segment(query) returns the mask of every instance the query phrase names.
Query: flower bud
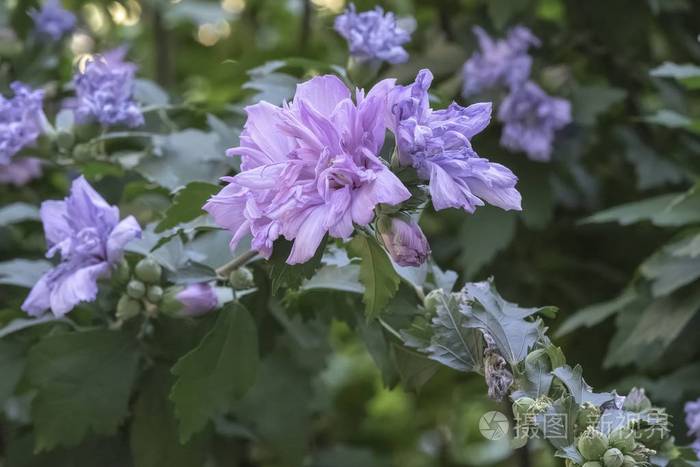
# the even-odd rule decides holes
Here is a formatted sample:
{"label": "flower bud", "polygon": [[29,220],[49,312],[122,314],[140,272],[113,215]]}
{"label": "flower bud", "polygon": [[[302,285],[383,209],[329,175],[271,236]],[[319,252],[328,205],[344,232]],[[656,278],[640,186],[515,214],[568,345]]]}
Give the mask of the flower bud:
{"label": "flower bud", "polygon": [[541,348],[532,351],[527,355],[525,361],[527,366],[534,367],[541,367],[546,368],[546,371],[551,371],[551,362],[546,350]]}
{"label": "flower bud", "polygon": [[609,442],[610,446],[618,449],[624,453],[630,452],[634,449],[636,444],[635,439],[634,432],[628,428],[623,427],[615,430],[610,434],[609,438]]}
{"label": "flower bud", "polygon": [[141,311],[142,308],[140,302],[131,298],[125,294],[120,297],[120,298],[117,304],[116,313],[116,318],[123,320],[127,320],[138,315]]}
{"label": "flower bud", "polygon": [[251,270],[245,267],[240,267],[231,272],[229,276],[229,281],[231,285],[234,289],[248,289],[254,287],[254,278],[253,274]]}
{"label": "flower bud", "polygon": [[589,402],[584,402],[581,406],[579,411],[577,415],[576,424],[577,432],[580,433],[590,426],[595,426],[600,416],[600,410],[594,405]]}
{"label": "flower bud", "polygon": [[140,299],[145,295],[146,289],[145,285],[143,282],[136,280],[131,280],[127,285],[127,289],[126,291],[129,296],[135,299]]}
{"label": "flower bud", "polygon": [[386,248],[394,261],[401,266],[419,266],[425,262],[430,252],[430,248],[427,240],[417,223],[407,216],[397,216],[393,217],[383,216],[378,221],[377,226],[383,242]]}
{"label": "flower bud", "polygon": [[602,464],[598,461],[588,461],[583,464],[583,467],[602,467]]}
{"label": "flower bud", "polygon": [[67,150],[71,149],[75,141],[74,135],[70,132],[63,130],[59,130],[56,136],[56,142],[58,146],[62,149]]}
{"label": "flower bud", "polygon": [[622,467],[633,467],[637,465],[637,463],[633,457],[629,455],[625,455],[624,458],[623,462]]}
{"label": "flower bud", "polygon": [[650,409],[652,406],[651,401],[646,397],[644,388],[633,388],[629,393],[625,399],[623,405],[623,409],[634,412],[641,412]]}
{"label": "flower bud", "polygon": [[163,296],[163,290],[160,286],[152,285],[147,288],[146,295],[146,299],[151,303],[156,303],[160,302]]}
{"label": "flower bud", "polygon": [[624,456],[620,450],[616,448],[610,448],[604,453],[603,458],[603,462],[605,467],[621,467],[624,461]]}
{"label": "flower bud", "polygon": [[122,286],[127,283],[130,277],[130,270],[129,265],[126,259],[122,258],[118,263],[112,275],[112,279],[114,283]]}
{"label": "flower bud", "polygon": [[144,258],[137,263],[135,267],[135,274],[137,278],[144,282],[149,283],[157,283],[161,280],[162,268],[157,262],[150,258]]}
{"label": "flower bud", "polygon": [[434,289],[427,294],[424,299],[424,307],[428,312],[432,314],[436,312],[437,306],[441,304],[445,300],[444,293],[443,289]]}
{"label": "flower bud", "polygon": [[512,408],[516,421],[521,422],[527,420],[528,416],[528,412],[532,409],[535,404],[535,400],[531,398],[527,397],[522,397],[513,402]]}
{"label": "flower bud", "polygon": [[608,449],[608,439],[604,434],[592,427],[588,427],[583,433],[579,439],[577,446],[579,451],[586,460],[599,460]]}
{"label": "flower bud", "polygon": [[163,298],[160,308],[162,312],[174,317],[191,317],[203,315],[217,308],[219,304],[218,299],[213,289],[209,284],[203,283],[191,284],[184,287],[180,286],[169,287],[165,292]]}

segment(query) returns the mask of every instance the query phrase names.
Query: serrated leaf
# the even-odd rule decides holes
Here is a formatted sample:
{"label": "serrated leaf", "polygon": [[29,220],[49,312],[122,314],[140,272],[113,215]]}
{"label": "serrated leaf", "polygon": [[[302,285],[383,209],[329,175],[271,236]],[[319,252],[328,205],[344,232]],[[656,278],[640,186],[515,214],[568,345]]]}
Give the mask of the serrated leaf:
{"label": "serrated leaf", "polygon": [[33,287],[43,274],[51,268],[52,264],[45,260],[35,260],[16,259],[0,263],[0,284],[11,285],[28,288]]}
{"label": "serrated leaf", "polygon": [[233,302],[221,311],[214,327],[204,338],[197,347],[181,358],[171,370],[178,378],[169,397],[175,404],[176,415],[180,422],[180,440],[186,442],[196,433],[202,430],[209,420],[231,408],[235,400],[241,398],[255,382],[259,357],[256,325],[250,314],[241,304]]}
{"label": "serrated leaf", "polygon": [[0,225],[9,225],[26,221],[35,221],[40,220],[39,211],[37,207],[27,203],[17,202],[0,208]]}
{"label": "serrated leaf", "polygon": [[325,248],[326,238],[324,238],[318,247],[313,258],[304,263],[291,265],[286,263],[292,248],[292,242],[282,238],[275,241],[272,254],[269,260],[270,268],[270,276],[272,280],[272,291],[274,295],[282,287],[294,289],[298,288],[302,283],[304,279],[310,278],[320,266],[323,254]]}
{"label": "serrated leaf", "polygon": [[566,365],[554,369],[553,373],[567,388],[570,394],[578,405],[588,402],[598,407],[609,402],[614,400],[615,396],[613,393],[597,393],[593,392],[591,387],[583,380],[582,373],[582,366],[578,365],[572,369],[570,366]]}
{"label": "serrated leaf", "polygon": [[671,253],[676,245],[675,241],[654,254],[649,258],[640,266],[639,270],[644,277],[651,281],[651,288],[652,294],[656,297],[667,295],[684,286],[700,278],[700,258],[689,256],[674,255]]}
{"label": "serrated leaf", "polygon": [[0,340],[0,376],[0,406],[4,405],[5,400],[12,395],[16,386],[20,379],[25,365],[25,358],[24,345],[16,342]]}
{"label": "serrated leaf", "polygon": [[470,329],[465,326],[467,319],[468,305],[460,300],[460,294],[445,294],[443,300],[436,306],[436,314],[429,323],[418,321],[408,330],[404,330],[401,334],[405,344],[410,347],[415,348],[431,359],[456,370],[465,372],[480,371],[483,363],[483,337],[480,331],[476,329]]}
{"label": "serrated leaf", "polygon": [[572,98],[573,117],[574,121],[583,125],[594,125],[598,117],[606,112],[609,108],[625,99],[627,92],[622,89],[606,86],[594,85],[588,86],[579,86],[574,90]]}
{"label": "serrated leaf", "polygon": [[127,408],[133,382],[136,376],[139,357],[138,343],[130,336],[121,332],[105,330],[95,330],[52,335],[44,338],[30,349],[25,372],[27,386],[37,391],[31,408],[35,431],[37,451],[49,450],[59,445],[76,445],[89,433],[110,434],[115,432],[123,418],[127,415]]}
{"label": "serrated leaf", "polygon": [[204,182],[191,182],[175,193],[172,203],[165,213],[163,218],[155,229],[156,233],[175,227],[179,224],[191,221],[200,216],[206,214],[201,208],[211,196],[219,190],[219,186]]}
{"label": "serrated leaf", "polygon": [[535,415],[534,420],[544,437],[556,448],[561,449],[565,449],[574,442],[574,423],[578,410],[578,406],[575,402],[573,397],[569,396],[565,396],[555,401],[548,407],[546,411]]}
{"label": "serrated leaf", "polygon": [[522,308],[515,304],[506,301],[498,294],[491,280],[486,282],[470,283],[466,284],[464,290],[472,308],[466,315],[464,326],[481,330],[488,333],[494,340],[502,356],[513,366],[526,358],[529,349],[533,347],[544,331],[542,323],[539,318],[532,321],[526,319],[543,310],[542,308]]}
{"label": "serrated leaf", "polygon": [[141,386],[141,391],[133,409],[133,418],[130,428],[130,445],[135,467],[199,467],[205,464],[207,454],[204,436],[199,436],[182,445],[179,440],[177,422],[174,415],[174,407],[168,396],[173,378],[163,366],[157,366],[149,374]]}
{"label": "serrated leaf", "polygon": [[459,262],[462,266],[467,279],[473,278],[484,266],[491,262],[498,253],[508,246],[514,235],[516,226],[517,215],[512,212],[507,212],[490,206],[481,208],[473,215],[465,216],[460,229],[459,240],[461,247]]}
{"label": "serrated leaf", "polygon": [[557,330],[556,336],[562,336],[582,327],[591,327],[602,322],[633,303],[637,300],[637,294],[633,288],[627,288],[620,296],[608,301],[591,305],[576,312],[562,323]]}
{"label": "serrated leaf", "polygon": [[621,128],[615,134],[625,143],[625,156],[628,161],[634,165],[638,181],[637,186],[641,190],[662,186],[666,184],[677,184],[686,180],[687,178],[685,171],[669,160],[664,158],[650,147],[643,143],[636,133],[627,128]]}
{"label": "serrated leaf", "polygon": [[367,318],[373,318],[379,316],[399,289],[400,278],[393,267],[391,261],[384,250],[375,239],[363,234],[357,234],[348,245],[348,250],[351,256],[360,258],[360,267],[359,278],[365,289],[363,299]]}

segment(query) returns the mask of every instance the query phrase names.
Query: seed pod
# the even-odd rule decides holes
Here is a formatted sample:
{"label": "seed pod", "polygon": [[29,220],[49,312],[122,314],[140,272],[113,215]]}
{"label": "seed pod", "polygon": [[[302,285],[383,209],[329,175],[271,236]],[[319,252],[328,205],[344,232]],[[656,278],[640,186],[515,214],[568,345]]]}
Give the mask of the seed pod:
{"label": "seed pod", "polygon": [[123,320],[127,320],[138,315],[141,311],[142,308],[140,302],[129,297],[128,295],[124,294],[120,298],[117,304],[116,315],[117,318]]}
{"label": "seed pod", "polygon": [[147,300],[152,303],[156,303],[160,302],[163,296],[163,290],[160,286],[152,285],[147,288],[146,295]]}
{"label": "seed pod", "polygon": [[628,453],[632,451],[635,447],[635,436],[633,431],[626,427],[622,427],[612,432],[609,437],[609,442],[610,446],[618,449],[624,453]]}
{"label": "seed pod", "polygon": [[610,448],[604,453],[603,458],[603,462],[606,467],[622,467],[624,460],[624,456],[620,450],[616,448]]}
{"label": "seed pod", "polygon": [[229,276],[229,281],[231,285],[234,289],[248,289],[254,287],[254,276],[251,270],[245,267],[240,267],[231,272]]}
{"label": "seed pod", "polygon": [[604,434],[592,427],[588,427],[580,437],[577,445],[580,452],[586,460],[599,460],[608,449],[608,439]]}
{"label": "seed pod", "polygon": [[160,281],[162,273],[162,269],[160,265],[151,258],[144,258],[137,263],[135,267],[135,274],[137,278],[144,282],[149,283],[157,283]]}
{"label": "seed pod", "polygon": [[127,294],[131,297],[135,299],[139,299],[145,296],[146,288],[143,282],[136,280],[131,280],[127,285]]}

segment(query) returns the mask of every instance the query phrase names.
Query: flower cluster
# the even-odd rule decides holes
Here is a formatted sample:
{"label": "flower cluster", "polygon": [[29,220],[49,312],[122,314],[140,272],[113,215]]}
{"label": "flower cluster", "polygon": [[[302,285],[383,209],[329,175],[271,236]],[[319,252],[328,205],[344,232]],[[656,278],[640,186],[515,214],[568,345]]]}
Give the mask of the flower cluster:
{"label": "flower cluster", "polygon": [[11,83],[11,88],[14,93],[14,97],[8,99],[0,95],[0,166],[10,164],[12,157],[22,149],[33,144],[41,133],[42,121],[45,117],[42,109],[44,92],[40,90],[34,90],[20,82]]}
{"label": "flower cluster", "polygon": [[36,31],[39,35],[47,37],[55,41],[57,41],[72,31],[73,31],[76,25],[76,18],[74,14],[64,9],[61,5],[59,0],[46,0],[41,9],[29,12],[35,24]]}
{"label": "flower cluster", "polygon": [[94,118],[101,124],[105,126],[116,125],[126,125],[130,127],[137,127],[144,123],[143,115],[132,97],[136,67],[133,63],[123,61],[126,52],[125,49],[116,49],[88,62],[84,70],[75,74],[74,81],[77,98],[75,104],[76,116],[80,122]]}
{"label": "flower cluster", "polygon": [[495,41],[480,27],[474,28],[474,32],[477,37],[481,51],[473,54],[463,67],[464,82],[463,87],[463,96],[469,96],[495,86],[506,86],[512,89],[524,83],[529,78],[532,62],[532,58],[527,52],[531,46],[540,46],[540,41],[526,27],[518,26],[509,30],[505,39]]}
{"label": "flower cluster", "polygon": [[686,415],[685,422],[689,429],[688,434],[696,438],[692,445],[698,456],[700,456],[700,398],[699,400],[687,402],[684,407]]}
{"label": "flower cluster", "polygon": [[229,155],[241,155],[241,174],[222,179],[229,184],[203,206],[218,224],[234,232],[231,248],[248,233],[253,234],[252,247],[266,257],[270,256],[274,241],[280,236],[294,241],[288,264],[303,263],[312,257],[325,235],[346,239],[353,234],[354,224],[367,225],[374,219],[374,207],[380,203],[396,205],[411,197],[408,190],[378,156],[385,137],[384,113],[388,93],[394,86],[393,79],[379,82],[367,95],[357,89],[354,102],[350,91],[337,77],[328,75],[316,77],[298,86],[293,101],[280,108],[264,102],[246,108],[248,119],[240,139],[241,145],[228,151]]}
{"label": "flower cluster", "polygon": [[428,69],[420,71],[414,83],[408,86],[398,86],[391,91],[389,98],[389,119],[392,123],[392,130],[396,136],[399,161],[401,165],[414,167],[421,178],[428,180],[433,206],[438,210],[449,208],[461,208],[471,213],[478,207],[488,203],[506,210],[521,210],[521,195],[516,189],[517,177],[506,167],[478,156],[471,144],[471,138],[483,130],[489,124],[491,113],[491,103],[478,103],[465,108],[453,103],[445,110],[432,110],[429,105],[428,90],[432,81],[432,75]]}
{"label": "flower cluster", "polygon": [[94,301],[97,295],[97,280],[110,275],[112,269],[121,258],[123,249],[127,242],[140,236],[141,230],[136,220],[131,216],[119,221],[119,208],[110,205],[92,188],[84,178],[80,177],[73,181],[70,194],[64,201],[44,201],[40,211],[48,247],[47,257],[53,257],[56,253],[60,253],[60,263],[44,274],[34,286],[23,304],[21,309],[36,317],[49,308],[55,316],[63,316],[79,303],[85,301]]}
{"label": "flower cluster", "polygon": [[354,4],[350,4],[347,10],[335,19],[334,27],[337,32],[348,41],[350,56],[359,61],[370,61],[375,60],[388,62],[393,64],[405,62],[408,58],[408,54],[402,46],[410,40],[410,33],[398,25],[393,14],[389,12],[385,14],[381,7],[357,14]]}
{"label": "flower cluster", "polygon": [[475,28],[481,51],[474,54],[464,65],[464,81],[463,94],[467,96],[495,86],[507,87],[509,93],[499,108],[498,118],[503,124],[501,145],[512,151],[524,151],[531,160],[546,161],[550,159],[556,131],[561,129],[571,122],[571,109],[568,100],[548,96],[535,82],[529,80],[533,58],[527,53],[530,46],[537,46],[541,43],[526,27],[518,26],[509,31],[505,39],[494,41],[482,28]]}
{"label": "flower cluster", "polygon": [[[453,104],[446,110],[432,110],[428,103],[428,89],[433,78],[428,70],[421,70],[414,84],[397,87],[392,79],[381,81],[367,93],[358,89],[353,100],[349,89],[335,76],[319,76],[299,85],[292,102],[281,107],[262,102],[247,108],[248,119],[240,139],[241,145],[228,151],[229,155],[241,155],[241,174],[223,179],[229,184],[203,206],[218,224],[233,232],[232,249],[247,234],[252,234],[252,248],[269,258],[275,240],[281,236],[294,242],[288,264],[303,263],[312,257],[326,234],[346,240],[353,234],[354,225],[365,226],[374,220],[374,208],[379,204],[398,206],[412,195],[379,155],[387,128],[395,133],[400,164],[415,168],[419,176],[428,181],[434,206],[438,209],[457,207],[472,212],[487,202],[505,209],[520,209],[521,196],[515,188],[517,178],[508,168],[477,156],[469,140],[489,124],[491,104],[478,104],[465,108]],[[395,220],[381,232],[388,250],[398,264],[415,266],[425,261],[430,249],[416,224]]]}

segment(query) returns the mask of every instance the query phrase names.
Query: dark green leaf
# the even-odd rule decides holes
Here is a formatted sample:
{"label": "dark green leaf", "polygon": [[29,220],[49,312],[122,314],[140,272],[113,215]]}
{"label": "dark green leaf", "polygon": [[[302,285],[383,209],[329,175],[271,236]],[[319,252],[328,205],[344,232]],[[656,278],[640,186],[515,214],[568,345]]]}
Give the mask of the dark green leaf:
{"label": "dark green leaf", "polygon": [[25,372],[26,383],[38,392],[32,402],[32,415],[35,429],[37,450],[49,450],[58,445],[76,445],[90,432],[101,434],[111,434],[115,432],[123,418],[127,415],[127,407],[139,360],[138,343],[126,333],[104,330],[96,330],[52,335],[44,338],[30,350]]}
{"label": "dark green leaf", "polygon": [[214,327],[204,338],[200,344],[177,362],[172,371],[178,378],[172,389],[170,397],[175,404],[176,413],[180,423],[180,436],[182,441],[187,441],[196,433],[202,430],[208,421],[230,409],[235,400],[241,398],[255,382],[259,356],[256,325],[249,312],[240,304],[232,303],[221,311]]}
{"label": "dark green leaf", "polygon": [[311,277],[320,266],[325,246],[325,237],[317,249],[313,258],[302,264],[291,265],[286,263],[292,248],[292,242],[282,239],[275,241],[272,254],[269,260],[270,266],[270,274],[272,281],[272,290],[274,294],[282,287],[293,289],[297,288],[302,284],[303,280]]}
{"label": "dark green leaf", "polygon": [[594,85],[588,86],[580,86],[573,91],[572,101],[573,117],[574,121],[580,124],[589,126],[595,124],[598,117],[605,112],[611,107],[624,99],[627,93],[621,89],[606,86]]}
{"label": "dark green leaf", "polygon": [[591,305],[575,313],[563,322],[557,330],[556,336],[562,336],[582,327],[591,327],[604,321],[611,316],[633,303],[638,298],[633,288],[628,288],[619,296],[609,301]]}
{"label": "dark green leaf", "polygon": [[0,378],[0,405],[3,405],[7,398],[13,394],[15,388],[21,377],[25,364],[25,354],[23,345],[12,341],[0,340],[0,375],[3,375]]}
{"label": "dark green leaf", "polygon": [[364,234],[357,234],[348,245],[348,250],[351,256],[360,258],[360,267],[359,278],[365,289],[363,300],[367,317],[372,318],[379,316],[389,303],[398,290],[400,279],[386,253],[376,240]]}
{"label": "dark green leaf", "polygon": [[517,215],[512,212],[507,212],[494,207],[480,207],[474,215],[465,216],[460,230],[459,241],[461,245],[461,253],[459,260],[463,267],[465,277],[470,280],[486,265],[495,258],[496,254],[507,247],[514,236],[516,225]]}
{"label": "dark green leaf", "polygon": [[191,221],[200,216],[206,214],[201,208],[212,195],[219,191],[219,186],[204,182],[191,182],[175,193],[172,204],[166,211],[163,218],[154,231],[159,232],[175,227],[179,224]]}
{"label": "dark green leaf", "polygon": [[593,392],[591,387],[583,380],[582,373],[582,367],[578,364],[573,370],[570,366],[566,365],[553,369],[553,374],[562,381],[577,404],[581,404],[587,402],[599,407],[604,404],[613,400],[616,395],[609,393],[597,393]]}
{"label": "dark green leaf", "polygon": [[19,202],[1,207],[0,210],[0,225],[8,225],[31,220],[40,220],[39,211],[37,207],[26,203]]}

